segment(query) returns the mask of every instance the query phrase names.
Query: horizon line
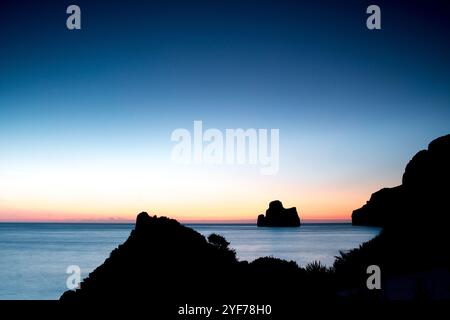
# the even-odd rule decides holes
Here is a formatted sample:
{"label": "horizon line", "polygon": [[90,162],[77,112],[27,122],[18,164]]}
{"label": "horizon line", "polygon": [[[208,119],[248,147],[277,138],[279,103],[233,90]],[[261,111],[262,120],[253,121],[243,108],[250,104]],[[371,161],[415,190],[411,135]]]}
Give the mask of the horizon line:
{"label": "horizon line", "polygon": [[[66,220],[0,220],[0,223],[32,224],[33,223],[38,224],[42,223],[55,224],[135,224],[136,220],[122,219],[107,219],[103,220],[91,219],[85,219],[77,220],[70,219]],[[256,220],[244,219],[224,220],[226,219],[210,220],[187,220],[181,219],[181,220],[170,218],[177,221],[182,224],[249,224],[256,224]],[[306,224],[311,223],[351,223],[351,219],[328,219],[302,219],[301,222]]]}

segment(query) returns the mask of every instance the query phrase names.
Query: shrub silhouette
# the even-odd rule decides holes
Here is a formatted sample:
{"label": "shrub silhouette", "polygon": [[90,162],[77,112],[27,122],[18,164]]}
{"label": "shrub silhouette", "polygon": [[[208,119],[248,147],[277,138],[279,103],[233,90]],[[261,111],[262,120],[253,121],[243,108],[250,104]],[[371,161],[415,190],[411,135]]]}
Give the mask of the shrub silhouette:
{"label": "shrub silhouette", "polygon": [[227,250],[230,243],[222,236],[214,233],[208,236],[208,242],[219,249],[223,250]]}
{"label": "shrub silhouette", "polygon": [[216,248],[223,257],[225,259],[231,262],[235,262],[236,260],[236,253],[234,249],[230,249],[229,247],[230,243],[222,236],[214,233],[208,236],[208,242],[215,248]]}
{"label": "shrub silhouette", "polygon": [[320,261],[314,261],[314,262],[307,264],[305,268],[306,272],[311,273],[311,274],[314,273],[318,274],[322,273],[326,273],[330,272],[329,268],[325,267],[327,266],[322,265]]}

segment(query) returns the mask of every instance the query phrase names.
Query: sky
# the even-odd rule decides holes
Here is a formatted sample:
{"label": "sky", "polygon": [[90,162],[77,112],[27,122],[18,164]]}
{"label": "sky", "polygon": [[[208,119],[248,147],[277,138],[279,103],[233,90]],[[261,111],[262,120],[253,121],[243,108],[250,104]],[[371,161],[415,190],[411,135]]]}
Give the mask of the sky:
{"label": "sky", "polygon": [[[404,168],[413,155],[434,139],[450,132],[450,26],[449,5],[443,1],[344,1],[215,1],[18,1],[0,3],[0,221],[132,221],[140,211],[167,216],[187,222],[224,222],[253,221],[266,210],[270,201],[280,199],[286,208],[296,206],[302,220],[317,221],[349,220],[353,210],[363,205],[376,190],[400,184]],[[251,164],[238,165],[177,164],[170,160],[174,144],[171,133],[179,127],[193,132],[194,121],[202,121],[204,129],[279,129],[279,171],[272,175],[262,175],[259,167]],[[381,7],[381,30],[368,30],[366,9],[372,3]],[[76,3],[81,9],[81,30],[68,30],[66,7]]]}

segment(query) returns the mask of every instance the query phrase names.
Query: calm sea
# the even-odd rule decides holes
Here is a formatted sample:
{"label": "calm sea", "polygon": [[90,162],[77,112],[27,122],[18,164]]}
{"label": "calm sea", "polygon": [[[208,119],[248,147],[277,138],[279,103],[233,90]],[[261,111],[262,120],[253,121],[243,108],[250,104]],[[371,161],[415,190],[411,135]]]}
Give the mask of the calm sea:
{"label": "calm sea", "polygon": [[[78,265],[84,278],[107,258],[110,252],[126,239],[134,225],[130,224],[61,224],[39,223],[0,223],[0,299],[57,299],[66,290],[67,266]],[[218,224],[188,225],[206,236],[212,233],[222,234],[229,241],[241,260],[251,260],[263,256],[272,256],[295,261],[302,266],[315,260],[321,261],[323,264],[330,265],[340,250],[349,250],[374,237],[379,232],[379,228],[357,227],[347,224],[305,224],[300,228],[258,228],[254,225]]]}

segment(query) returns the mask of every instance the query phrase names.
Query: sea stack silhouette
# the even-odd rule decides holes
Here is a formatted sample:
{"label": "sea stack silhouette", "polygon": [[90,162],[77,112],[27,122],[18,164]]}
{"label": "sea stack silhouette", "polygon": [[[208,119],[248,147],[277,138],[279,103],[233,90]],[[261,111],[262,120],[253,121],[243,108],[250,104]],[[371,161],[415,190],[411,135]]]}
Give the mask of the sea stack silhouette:
{"label": "sea stack silhouette", "polygon": [[372,194],[370,200],[362,207],[353,211],[352,220],[353,225],[361,225],[385,227],[406,228],[406,227],[431,225],[435,228],[440,225],[443,218],[438,215],[450,212],[450,183],[450,134],[435,139],[428,145],[428,149],[420,151],[413,157],[407,165],[403,176],[401,185],[391,188],[384,188]]}
{"label": "sea stack silhouette", "polygon": [[301,224],[299,216],[295,207],[289,208],[284,208],[280,200],[276,200],[269,203],[269,207],[266,211],[266,215],[260,214],[257,219],[257,227],[300,227]]}

